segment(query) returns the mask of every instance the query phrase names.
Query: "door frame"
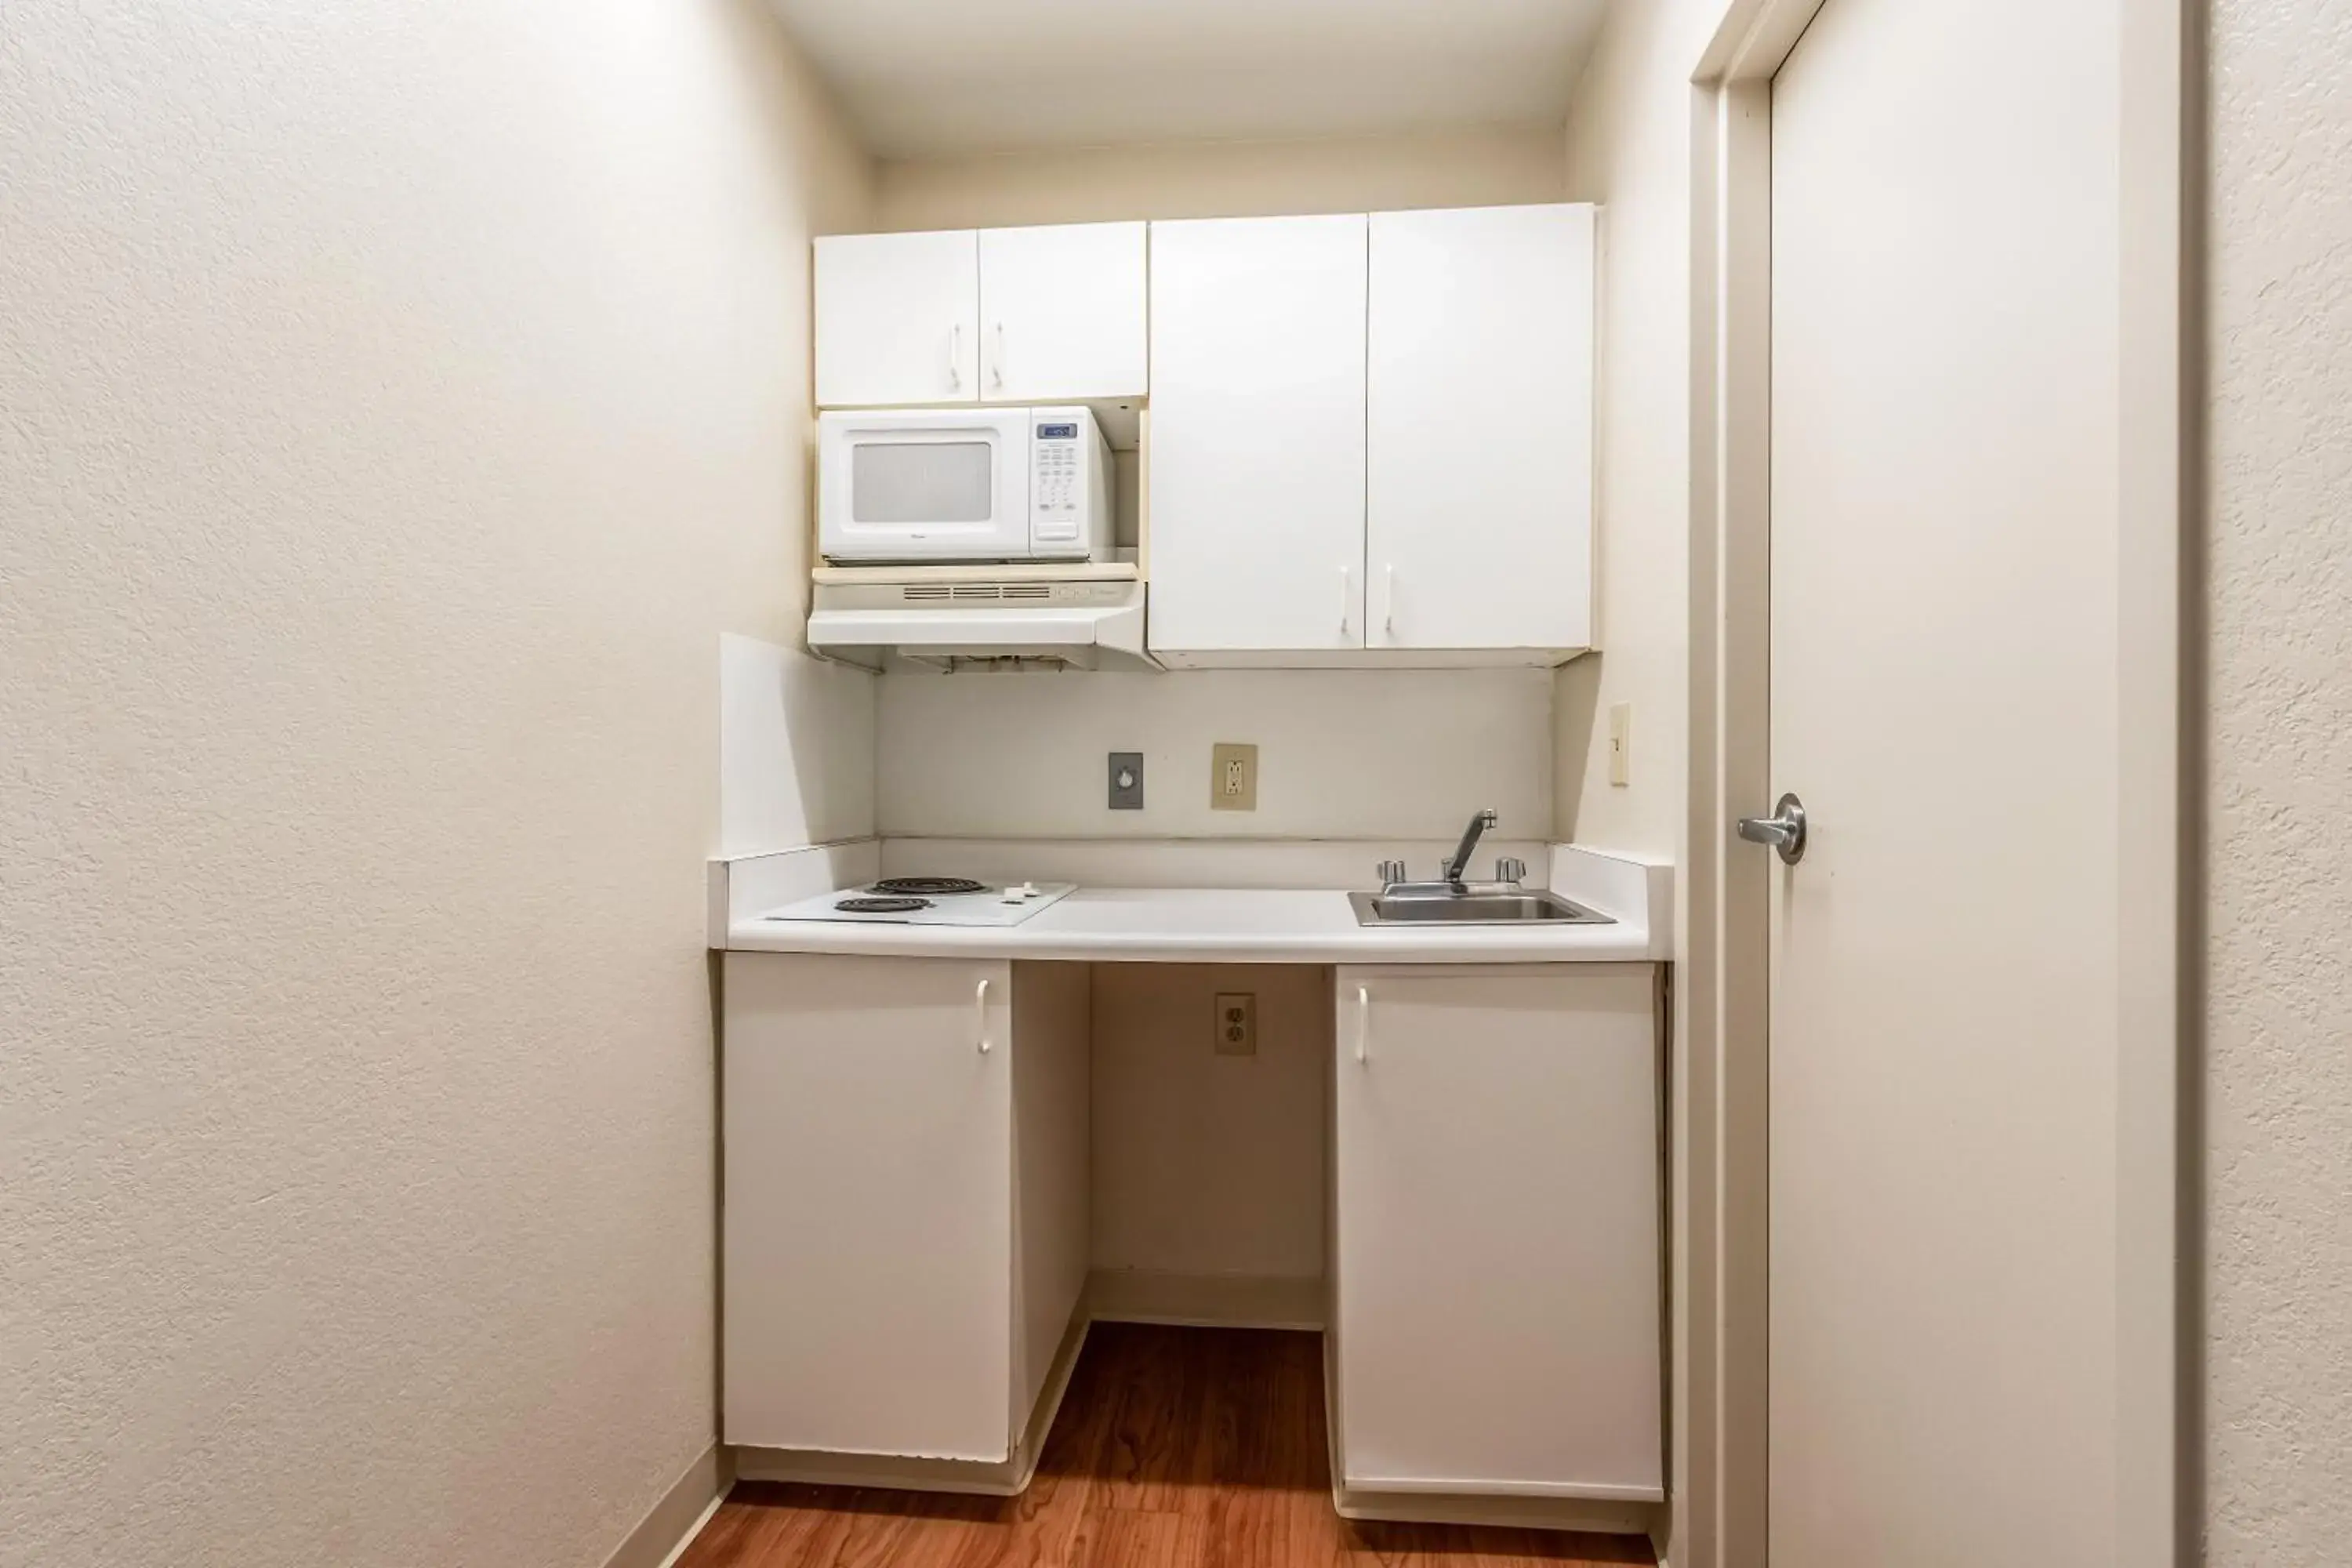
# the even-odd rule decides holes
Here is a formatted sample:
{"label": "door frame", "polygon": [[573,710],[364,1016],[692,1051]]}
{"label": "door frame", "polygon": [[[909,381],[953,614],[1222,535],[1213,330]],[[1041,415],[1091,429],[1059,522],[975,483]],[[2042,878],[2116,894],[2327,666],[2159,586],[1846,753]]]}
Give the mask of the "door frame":
{"label": "door frame", "polygon": [[[1686,939],[1680,976],[1686,1037],[1682,1237],[1675,1261],[1675,1415],[1671,1540],[1677,1568],[1743,1568],[1766,1563],[1769,1442],[1769,1221],[1768,855],[1733,839],[1732,819],[1765,810],[1769,800],[1770,83],[1826,0],[1723,0],[1718,24],[1691,75],[1689,633]],[[2118,714],[2117,1456],[2118,1563],[2193,1563],[2201,1524],[2200,1474],[2200,948],[2202,474],[2202,0],[2134,0],[2119,6],[2121,110]]]}

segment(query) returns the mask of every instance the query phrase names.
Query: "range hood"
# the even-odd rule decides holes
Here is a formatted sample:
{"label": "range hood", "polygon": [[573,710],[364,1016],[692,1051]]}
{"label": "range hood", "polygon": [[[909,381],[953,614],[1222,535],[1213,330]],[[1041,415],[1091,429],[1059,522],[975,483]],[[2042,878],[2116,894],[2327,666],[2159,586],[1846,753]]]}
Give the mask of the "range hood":
{"label": "range hood", "polygon": [[1007,575],[1001,580],[983,576],[817,584],[806,634],[813,651],[877,668],[888,664],[947,670],[1034,668],[1160,669],[1145,647],[1146,584],[1137,581]]}

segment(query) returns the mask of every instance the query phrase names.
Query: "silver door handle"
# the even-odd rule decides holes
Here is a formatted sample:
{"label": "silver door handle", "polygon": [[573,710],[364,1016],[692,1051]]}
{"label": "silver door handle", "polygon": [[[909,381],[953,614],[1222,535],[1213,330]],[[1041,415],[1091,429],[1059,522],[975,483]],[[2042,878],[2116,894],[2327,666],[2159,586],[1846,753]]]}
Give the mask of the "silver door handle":
{"label": "silver door handle", "polygon": [[1772,846],[1784,863],[1793,865],[1802,858],[1807,844],[1807,819],[1801,801],[1791,792],[1780,796],[1772,816],[1740,818],[1736,828],[1742,840]]}

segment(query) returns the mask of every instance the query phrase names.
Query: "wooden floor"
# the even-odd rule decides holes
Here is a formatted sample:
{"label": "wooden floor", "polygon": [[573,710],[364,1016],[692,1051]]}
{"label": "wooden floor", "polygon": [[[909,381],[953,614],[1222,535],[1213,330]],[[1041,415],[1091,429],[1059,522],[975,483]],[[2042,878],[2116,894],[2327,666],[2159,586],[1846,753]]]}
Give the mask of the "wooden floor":
{"label": "wooden floor", "polygon": [[1505,1568],[1529,1563],[1654,1564],[1645,1538],[1441,1526],[1350,1523],[1337,1517],[1330,1504],[1319,1335],[1261,1331],[1157,1328],[1104,1323],[1093,1328],[1031,1488],[1020,1498],[1002,1499],[741,1482],[676,1565],[679,1568],[1290,1568],[1295,1565],[1381,1564],[1387,1568]]}

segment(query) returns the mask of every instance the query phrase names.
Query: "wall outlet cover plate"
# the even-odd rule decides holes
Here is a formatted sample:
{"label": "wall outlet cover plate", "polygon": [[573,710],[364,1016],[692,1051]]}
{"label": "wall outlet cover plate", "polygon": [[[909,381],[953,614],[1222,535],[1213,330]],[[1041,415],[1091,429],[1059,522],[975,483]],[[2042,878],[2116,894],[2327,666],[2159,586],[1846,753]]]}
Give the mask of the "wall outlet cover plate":
{"label": "wall outlet cover plate", "polygon": [[1257,746],[1253,743],[1217,742],[1213,744],[1211,809],[1253,812],[1256,809],[1257,784]]}
{"label": "wall outlet cover plate", "polygon": [[1255,1056],[1256,1052],[1256,997],[1255,993],[1222,993],[1215,995],[1216,1019],[1215,1054],[1222,1056]]}
{"label": "wall outlet cover plate", "polygon": [[1140,810],[1144,808],[1143,753],[1137,752],[1113,752],[1108,757],[1108,808],[1113,810]]}

